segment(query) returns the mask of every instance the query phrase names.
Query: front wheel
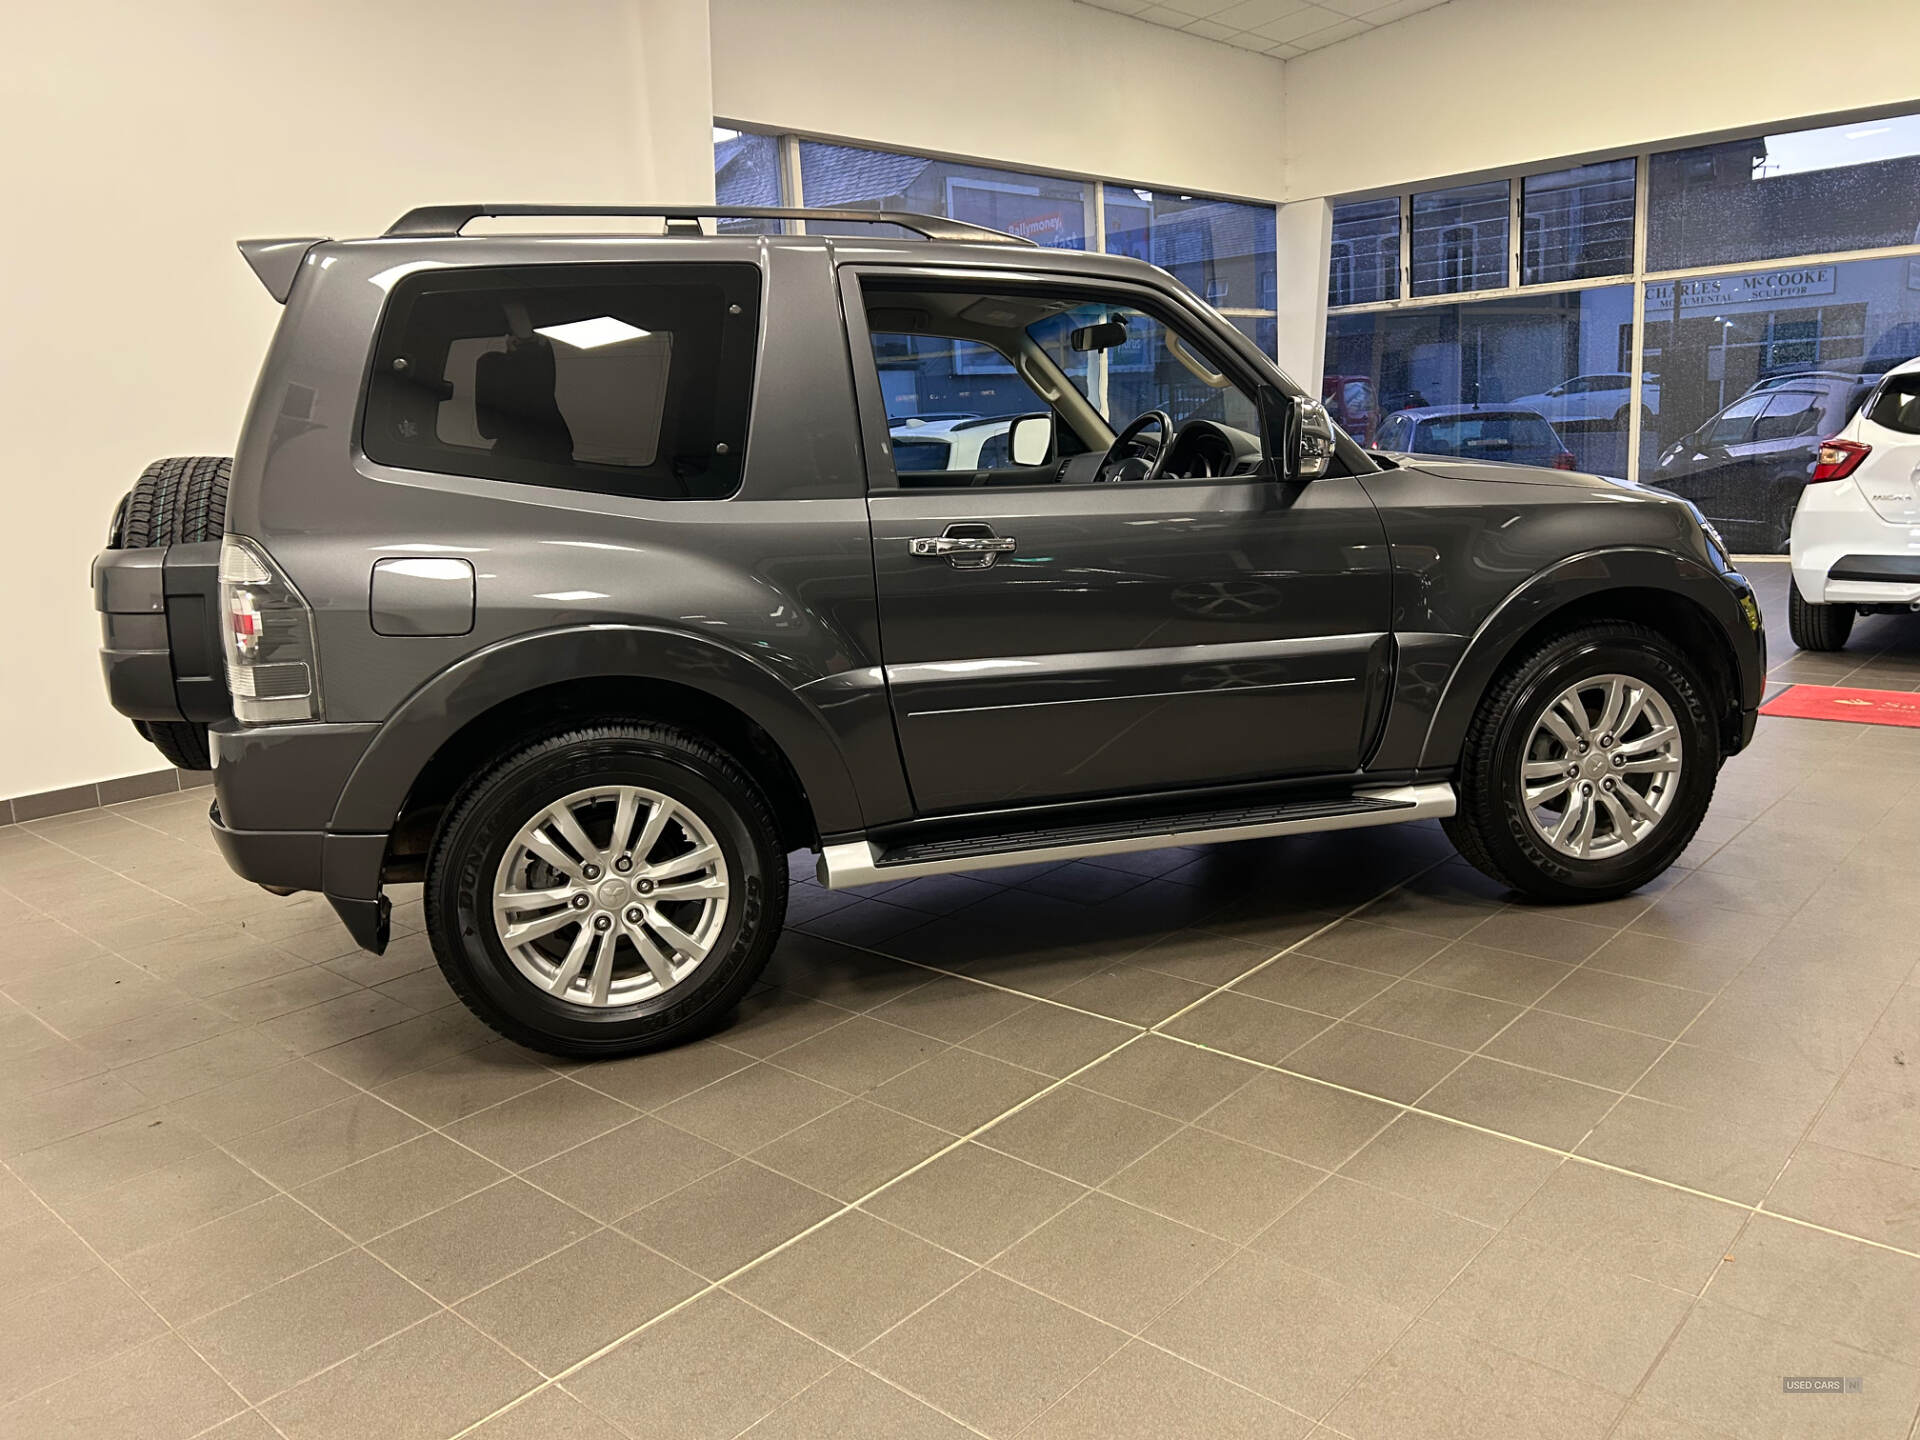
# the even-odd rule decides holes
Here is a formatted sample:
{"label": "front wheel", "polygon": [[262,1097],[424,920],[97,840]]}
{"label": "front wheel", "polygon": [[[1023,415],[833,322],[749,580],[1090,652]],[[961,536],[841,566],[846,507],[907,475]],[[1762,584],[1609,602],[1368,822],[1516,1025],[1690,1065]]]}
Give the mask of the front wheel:
{"label": "front wheel", "polygon": [[1711,800],[1721,756],[1705,685],[1694,664],[1655,631],[1622,622],[1591,625],[1551,639],[1511,666],[1483,699],[1467,734],[1460,767],[1457,811],[1445,828],[1462,855],[1498,882],[1538,899],[1560,902],[1609,899],[1631,892],[1667,869],[1690,842]]}
{"label": "front wheel", "polygon": [[1810,651],[1834,651],[1843,648],[1847,642],[1857,613],[1852,605],[1812,602],[1805,599],[1796,582],[1790,582],[1789,609],[1789,634],[1798,648]]}
{"label": "front wheel", "polygon": [[436,957],[452,988],[483,1021],[519,1044],[552,1054],[582,1058],[629,1054],[689,1039],[725,1017],[762,970],[784,923],[787,873],[769,805],[749,775],[727,753],[684,731],[642,722],[582,726],[536,741],[478,776],[448,810],[429,857],[424,889],[428,928]]}

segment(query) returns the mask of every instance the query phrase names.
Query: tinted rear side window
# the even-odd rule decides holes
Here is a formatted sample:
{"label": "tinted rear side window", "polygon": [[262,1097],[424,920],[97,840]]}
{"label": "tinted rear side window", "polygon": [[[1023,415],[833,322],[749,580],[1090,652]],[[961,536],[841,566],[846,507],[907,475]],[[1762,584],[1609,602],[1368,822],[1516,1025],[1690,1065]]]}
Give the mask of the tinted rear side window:
{"label": "tinted rear side window", "polygon": [[745,447],[760,292],[759,271],[751,265],[640,265],[428,270],[397,283],[381,327],[365,413],[362,448],[377,463],[450,474],[660,499],[724,499],[738,488]]}
{"label": "tinted rear side window", "polygon": [[1920,372],[1910,372],[1888,377],[1874,399],[1868,418],[1882,427],[1909,434],[1920,434]]}

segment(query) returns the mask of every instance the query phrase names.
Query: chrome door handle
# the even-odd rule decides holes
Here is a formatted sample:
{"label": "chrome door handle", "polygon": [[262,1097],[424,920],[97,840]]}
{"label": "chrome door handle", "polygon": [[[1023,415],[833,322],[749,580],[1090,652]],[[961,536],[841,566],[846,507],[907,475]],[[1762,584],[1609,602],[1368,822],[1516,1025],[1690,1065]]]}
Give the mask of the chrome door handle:
{"label": "chrome door handle", "polygon": [[942,536],[913,538],[909,543],[909,554],[922,558],[945,558],[955,568],[987,568],[993,564],[998,555],[1016,550],[1016,541],[1011,537],[947,534]]}

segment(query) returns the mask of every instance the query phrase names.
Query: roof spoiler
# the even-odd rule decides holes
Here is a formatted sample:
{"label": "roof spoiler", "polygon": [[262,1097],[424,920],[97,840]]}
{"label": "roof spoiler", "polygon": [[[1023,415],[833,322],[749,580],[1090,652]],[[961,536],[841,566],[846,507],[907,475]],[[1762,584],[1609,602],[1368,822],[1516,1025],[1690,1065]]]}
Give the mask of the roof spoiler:
{"label": "roof spoiler", "polygon": [[236,242],[238,249],[274,300],[284,305],[287,301],[300,266],[307,252],[329,237],[247,239]]}

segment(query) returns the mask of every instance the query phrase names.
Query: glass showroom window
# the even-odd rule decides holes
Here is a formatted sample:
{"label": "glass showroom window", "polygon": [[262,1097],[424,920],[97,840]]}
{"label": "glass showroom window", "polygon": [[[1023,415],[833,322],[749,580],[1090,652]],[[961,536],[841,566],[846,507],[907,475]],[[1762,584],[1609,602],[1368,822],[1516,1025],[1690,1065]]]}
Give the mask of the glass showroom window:
{"label": "glass showroom window", "polygon": [[[715,125],[716,196],[722,205],[776,205],[892,209],[932,214],[998,229],[1047,246],[1130,255],[1165,268],[1217,308],[1268,355],[1276,353],[1276,212],[1272,206],[1042,174],[795,137],[769,135]],[[887,233],[880,227],[808,221],[811,232]],[[721,222],[731,228],[773,228],[764,222]]]}
{"label": "glass showroom window", "polygon": [[1628,274],[1632,271],[1635,197],[1635,161],[1624,159],[1528,177],[1522,182],[1522,283],[1549,283]]}
{"label": "glass showroom window", "polygon": [[1650,160],[1647,268],[1656,271],[1792,256],[1920,244],[1920,114],[1742,139],[1655,154]]}
{"label": "glass showroom window", "polygon": [[854,205],[913,211],[988,226],[1053,248],[1090,249],[1092,186],[1087,182],[803,139],[799,144],[800,186],[805,205],[827,208]]}
{"label": "glass showroom window", "polygon": [[1370,303],[1399,298],[1401,209],[1398,196],[1334,206],[1332,210],[1332,232],[1328,306],[1332,307]]}
{"label": "glass showroom window", "polygon": [[1641,439],[1639,478],[1694,501],[1723,531],[1736,550],[1763,552],[1784,549],[1794,504],[1809,475],[1820,440],[1846,424],[1883,373],[1920,353],[1920,257],[1894,257],[1832,264],[1796,264],[1707,277],[1649,282],[1645,290],[1644,364],[1648,388],[1660,401]]}
{"label": "glass showroom window", "polygon": [[1110,185],[1103,186],[1107,252],[1145,260],[1169,271],[1213,306],[1229,312],[1273,312],[1276,296],[1276,217],[1274,208]]}
{"label": "glass showroom window", "polygon": [[1411,205],[1410,291],[1415,297],[1503,287],[1509,283],[1508,241],[1510,197],[1509,182],[1504,180],[1413,195]]}
{"label": "glass showroom window", "polygon": [[1631,411],[1632,286],[1618,285],[1486,300],[1335,315],[1329,319],[1324,388],[1348,417],[1342,423],[1363,442],[1401,450],[1567,467],[1624,477]]}
{"label": "glass showroom window", "polygon": [[[776,137],[715,126],[713,130],[717,204],[724,206],[755,206],[776,207],[782,204],[779,144]],[[716,222],[721,231],[751,233],[777,228],[779,223],[735,219]]]}

